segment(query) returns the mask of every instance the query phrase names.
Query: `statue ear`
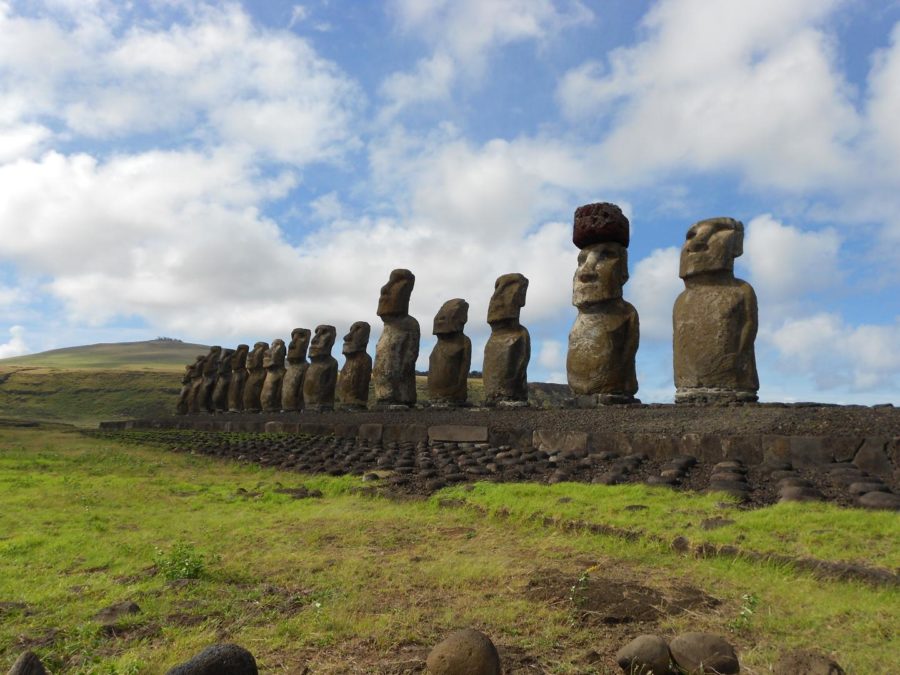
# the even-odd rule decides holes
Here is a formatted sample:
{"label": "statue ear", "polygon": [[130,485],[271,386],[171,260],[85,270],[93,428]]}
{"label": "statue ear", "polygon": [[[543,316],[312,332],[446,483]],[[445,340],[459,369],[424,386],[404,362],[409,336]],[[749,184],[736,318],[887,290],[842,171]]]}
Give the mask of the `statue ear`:
{"label": "statue ear", "polygon": [[739,229],[734,232],[733,239],[732,249],[734,258],[739,257],[743,254],[743,244],[744,234],[742,229]]}

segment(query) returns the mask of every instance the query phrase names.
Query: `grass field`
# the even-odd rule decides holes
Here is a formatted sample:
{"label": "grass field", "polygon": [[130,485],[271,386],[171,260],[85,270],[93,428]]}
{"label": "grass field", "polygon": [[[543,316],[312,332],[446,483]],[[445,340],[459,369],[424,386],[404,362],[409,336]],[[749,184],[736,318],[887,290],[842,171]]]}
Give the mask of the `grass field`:
{"label": "grass field", "polygon": [[[691,539],[896,568],[900,531],[895,514],[843,510],[825,505],[801,509],[785,505],[752,512],[721,504],[715,499],[636,486],[534,485],[481,485],[444,491],[427,500],[401,500],[378,495],[357,478],[310,477],[85,436],[69,430],[0,428],[0,672],[26,647],[35,650],[56,673],[161,673],[215,641],[234,641],[253,651],[263,672],[405,672],[420,664],[429,647],[454,628],[474,625],[493,637],[506,664],[531,673],[612,673],[614,650],[639,633],[708,630],[724,634],[738,648],[746,674],[766,673],[782,648],[811,647],[832,655],[850,673],[891,673],[899,650],[900,596],[898,589],[819,579],[790,567],[732,558],[693,558],[676,554],[653,537],[683,535]],[[648,535],[629,540],[546,525],[540,515],[574,518],[640,530]],[[105,606],[133,600],[141,611],[111,622],[94,618]],[[702,519],[724,517],[735,522],[713,531],[700,529]],[[300,487],[322,495],[296,498]]]}

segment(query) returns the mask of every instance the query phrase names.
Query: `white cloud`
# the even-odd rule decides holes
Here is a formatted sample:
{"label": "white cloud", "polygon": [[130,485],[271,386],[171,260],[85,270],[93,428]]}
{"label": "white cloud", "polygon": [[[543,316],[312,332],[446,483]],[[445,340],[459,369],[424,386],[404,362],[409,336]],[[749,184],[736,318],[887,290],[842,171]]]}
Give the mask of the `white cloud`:
{"label": "white cloud", "polygon": [[19,325],[14,325],[9,330],[10,339],[6,343],[0,344],[0,359],[23,355],[30,351],[24,339],[25,329]]}
{"label": "white cloud", "polygon": [[438,101],[448,98],[456,73],[455,63],[451,57],[443,52],[420,60],[412,72],[395,72],[388,76],[380,87],[380,92],[390,103],[380,114],[383,120],[388,120],[402,109],[413,104]]}
{"label": "white cloud", "polygon": [[768,338],[779,351],[780,365],[789,372],[801,372],[814,380],[820,390],[846,388],[855,391],[896,391],[900,377],[900,319],[892,325],[849,325],[838,315],[831,313],[819,313],[808,317],[788,320]]}
{"label": "white cloud", "polygon": [[852,159],[842,143],[859,132],[859,119],[849,100],[848,87],[835,69],[830,38],[816,27],[840,2],[833,1],[799,0],[794,2],[725,0],[711,5],[701,0],[665,0],[656,4],[644,19],[648,38],[634,46],[613,50],[606,65],[593,60],[571,70],[562,80],[557,95],[563,109],[572,119],[597,118],[611,120],[612,128],[600,145],[600,162],[614,165],[625,183],[645,182],[659,171],[689,168],[701,171],[736,168],[753,183],[797,190],[847,176],[853,169]]}
{"label": "white cloud", "polygon": [[662,249],[656,249],[635,264],[628,283],[625,288],[625,296],[636,308],[639,314],[641,342],[657,340],[667,342],[672,341],[672,310],[675,300],[684,287],[682,280],[678,276],[680,249],[675,246]]}
{"label": "white cloud", "polygon": [[541,340],[541,346],[537,360],[539,364],[548,370],[553,371],[558,371],[565,365],[565,355],[564,346],[561,341],[549,339]]}

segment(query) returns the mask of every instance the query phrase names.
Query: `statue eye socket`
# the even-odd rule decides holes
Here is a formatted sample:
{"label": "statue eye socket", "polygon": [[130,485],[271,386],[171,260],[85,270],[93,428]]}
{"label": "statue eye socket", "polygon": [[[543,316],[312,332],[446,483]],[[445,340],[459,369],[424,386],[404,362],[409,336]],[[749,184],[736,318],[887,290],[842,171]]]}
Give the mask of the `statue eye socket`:
{"label": "statue eye socket", "polygon": [[696,236],[696,231],[694,230],[689,230],[686,235],[686,239],[690,240]]}

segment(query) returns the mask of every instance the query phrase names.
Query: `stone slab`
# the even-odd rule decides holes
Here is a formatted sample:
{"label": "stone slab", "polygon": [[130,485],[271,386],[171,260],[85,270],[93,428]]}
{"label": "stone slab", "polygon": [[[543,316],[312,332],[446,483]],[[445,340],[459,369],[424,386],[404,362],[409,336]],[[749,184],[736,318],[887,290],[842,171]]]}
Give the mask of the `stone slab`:
{"label": "stone slab", "polygon": [[450,442],[471,442],[475,443],[488,441],[488,427],[484,426],[462,425],[434,425],[427,428],[427,437],[429,441]]}
{"label": "stone slab", "polygon": [[383,427],[382,441],[385,443],[393,442],[402,443],[413,443],[426,442],[428,439],[428,429],[425,425],[409,424],[388,424]]}
{"label": "stone slab", "polygon": [[532,446],[536,449],[544,452],[586,456],[589,448],[588,432],[561,432],[543,429],[535,429],[532,435]]}
{"label": "stone slab", "polygon": [[360,424],[357,430],[357,438],[370,442],[380,442],[383,437],[383,425],[375,423],[366,423],[364,424]]}
{"label": "stone slab", "polygon": [[857,452],[852,462],[861,469],[873,475],[886,479],[891,479],[894,467],[888,457],[887,447],[888,443],[888,439],[884,438],[867,438]]}

